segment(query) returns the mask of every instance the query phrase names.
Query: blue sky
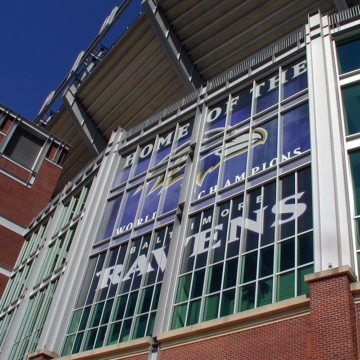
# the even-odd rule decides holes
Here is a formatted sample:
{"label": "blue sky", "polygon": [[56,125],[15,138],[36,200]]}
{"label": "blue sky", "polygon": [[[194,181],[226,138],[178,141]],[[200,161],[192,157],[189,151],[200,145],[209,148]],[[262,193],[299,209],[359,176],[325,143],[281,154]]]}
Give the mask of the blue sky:
{"label": "blue sky", "polygon": [[1,29],[0,33],[1,45],[0,76],[1,81],[0,92],[0,102],[31,121],[34,119],[48,94],[60,84],[70,70],[77,56],[81,50],[86,50],[98,33],[103,22],[114,7],[120,5],[123,0],[0,0]]}

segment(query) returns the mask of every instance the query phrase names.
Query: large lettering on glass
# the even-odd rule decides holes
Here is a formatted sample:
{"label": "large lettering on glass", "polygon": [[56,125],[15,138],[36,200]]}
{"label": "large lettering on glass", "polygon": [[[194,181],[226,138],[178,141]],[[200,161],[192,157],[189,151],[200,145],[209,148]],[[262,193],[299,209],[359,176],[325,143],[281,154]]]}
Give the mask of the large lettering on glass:
{"label": "large lettering on glass", "polygon": [[[243,213],[244,202],[238,202],[233,210],[234,212],[238,212],[238,216],[231,218],[229,221],[228,229],[225,229],[222,222],[212,228],[211,227],[203,229],[204,225],[212,223],[213,217],[212,213],[202,217],[200,224],[198,224],[199,219],[196,217],[190,220],[190,233],[186,239],[185,246],[191,248],[187,252],[189,257],[198,257],[200,254],[205,253],[210,249],[215,249],[222,246],[224,239],[224,231],[228,233],[226,240],[229,243],[240,241],[240,227],[248,232],[246,249],[251,250],[253,246],[257,247],[257,240],[251,241],[251,234],[261,235],[265,232],[271,232],[271,228],[275,227],[276,221],[280,225],[287,224],[304,215],[308,207],[306,203],[302,201],[305,191],[293,194],[283,198],[277,203],[266,205],[263,204],[261,195],[254,196],[250,199],[249,206],[249,214],[245,217]],[[230,210],[226,208],[220,212],[220,218],[228,218]],[[269,218],[273,219],[270,221],[264,221]],[[199,229],[193,233],[194,229]]]}

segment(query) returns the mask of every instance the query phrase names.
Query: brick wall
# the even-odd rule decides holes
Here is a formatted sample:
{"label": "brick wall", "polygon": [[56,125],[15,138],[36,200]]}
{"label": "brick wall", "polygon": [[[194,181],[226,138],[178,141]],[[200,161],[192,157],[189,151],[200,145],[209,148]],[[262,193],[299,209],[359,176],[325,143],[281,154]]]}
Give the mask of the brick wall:
{"label": "brick wall", "polygon": [[295,318],[247,330],[196,342],[185,344],[167,349],[161,349],[160,354],[160,360],[176,360],[180,359],[195,360],[205,359],[208,360],[231,359],[272,360],[276,359],[287,360],[299,359],[306,360],[312,360],[312,349],[311,340],[309,332],[309,315],[305,315]]}
{"label": "brick wall", "polygon": [[314,280],[310,282],[310,309],[311,327],[314,346],[314,359],[358,359],[355,306],[350,287],[350,280],[348,275],[345,273],[334,277],[325,277]]}
{"label": "brick wall", "polygon": [[[185,359],[190,360],[211,359],[278,360],[316,360],[357,360],[360,348],[360,304],[355,304],[354,296],[350,284],[356,280],[349,267],[345,266],[309,275],[305,278],[309,284],[309,295],[308,312],[301,315],[291,316],[291,311],[283,307],[284,316],[275,321],[263,325],[247,326],[244,330],[239,330],[247,323],[246,314],[252,315],[257,309],[243,313],[243,318],[238,320],[239,331],[232,329],[232,333],[226,329],[226,319],[222,323],[218,320],[223,332],[212,330],[211,322],[196,325],[180,331],[176,330],[159,336],[160,348],[160,360],[170,360]],[[267,317],[266,311],[257,317]],[[360,283],[357,289],[360,299]]]}
{"label": "brick wall", "polygon": [[0,299],[1,297],[2,296],[6,286],[7,282],[9,278],[6,276],[0,273]]}
{"label": "brick wall", "polygon": [[20,235],[0,225],[0,266],[4,267],[8,270],[11,271],[14,266],[19,253],[24,242],[24,238]]}
{"label": "brick wall", "polygon": [[0,215],[5,217],[24,227],[27,227],[34,216],[38,214],[47,204],[50,199],[61,172],[61,168],[46,160],[45,159],[31,188],[24,185],[14,180],[3,174],[0,174],[0,192],[2,196],[0,204]]}

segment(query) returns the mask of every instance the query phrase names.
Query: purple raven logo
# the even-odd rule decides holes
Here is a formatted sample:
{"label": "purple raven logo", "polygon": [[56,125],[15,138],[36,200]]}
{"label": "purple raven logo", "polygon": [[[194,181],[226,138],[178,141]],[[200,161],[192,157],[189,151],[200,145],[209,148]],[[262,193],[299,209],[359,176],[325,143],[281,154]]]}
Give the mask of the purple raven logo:
{"label": "purple raven logo", "polygon": [[221,162],[226,161],[248,151],[249,149],[261,144],[264,144],[267,138],[267,133],[265,129],[261,128],[256,128],[251,132],[243,133],[236,137],[225,143],[224,154],[222,157],[222,152],[223,150],[221,145],[216,148],[211,152],[206,155],[203,159],[203,164],[202,168],[198,174],[196,178],[196,185],[201,186],[205,178],[212,172],[219,167]]}

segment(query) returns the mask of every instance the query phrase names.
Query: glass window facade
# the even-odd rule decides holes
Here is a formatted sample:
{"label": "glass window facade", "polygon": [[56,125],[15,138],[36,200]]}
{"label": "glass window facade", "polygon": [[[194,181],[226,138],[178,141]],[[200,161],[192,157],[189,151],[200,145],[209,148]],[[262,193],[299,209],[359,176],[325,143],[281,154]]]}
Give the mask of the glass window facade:
{"label": "glass window facade", "polygon": [[171,328],[177,328],[231,314],[303,294],[307,291],[303,275],[313,272],[312,194],[310,168],[304,168],[295,172],[255,188],[193,215],[189,218],[187,234],[178,282]]}
{"label": "glass window facade", "polygon": [[[151,335],[153,327],[164,274],[167,260],[174,220],[179,212],[178,205],[183,190],[190,201],[181,225],[186,227],[182,250],[178,257],[181,263],[175,290],[170,328],[177,328],[216,318],[306,293],[305,275],[314,269],[310,149],[310,137],[306,61],[300,60],[284,67],[277,68],[276,72],[222,98],[205,108],[198,131],[195,153],[189,162],[190,144],[193,128],[193,120],[180,120],[177,124],[142,143],[136,139],[119,153],[119,168],[106,199],[103,215],[73,313],[68,328],[62,356]],[[184,178],[189,184],[189,189],[183,189]]]}
{"label": "glass window facade", "polygon": [[250,86],[210,107],[205,118],[204,132],[196,174],[190,214],[187,223],[187,230],[176,291],[170,328],[174,329],[257,307],[306,293],[307,289],[303,276],[314,271],[311,173],[310,166],[299,166],[299,162],[305,164],[309,161],[310,147],[309,112],[307,100],[307,70],[305,61],[298,61],[273,73],[270,77],[255,82]]}
{"label": "glass window facade", "polygon": [[64,355],[75,353],[146,336],[151,336],[152,332],[172,234],[173,222],[175,220],[188,157],[193,126],[193,119],[181,122],[144,144],[133,147],[132,151],[125,151],[120,155],[119,168],[110,190],[99,229],[93,247],[94,255],[91,256],[68,330],[62,353]]}
{"label": "glass window facade", "polygon": [[357,150],[350,153],[350,161],[352,177],[353,188],[354,200],[354,217],[355,239],[355,246],[358,268],[360,271],[360,178],[359,174],[360,170],[360,151]]}
{"label": "glass window facade", "polygon": [[63,355],[91,349],[145,336],[151,336],[163,278],[172,231],[172,227],[168,226],[152,233],[142,236],[121,244],[91,258],[83,284],[69,328],[63,351]]}
{"label": "glass window facade", "polygon": [[355,262],[358,268],[358,272],[360,272],[360,218],[360,179],[359,175],[360,165],[360,155],[359,148],[356,142],[360,131],[360,119],[359,115],[360,103],[360,83],[357,74],[360,67],[360,57],[359,53],[360,47],[360,38],[349,37],[351,39],[337,41],[337,52],[339,68],[339,83],[341,88],[344,120],[344,125],[346,137],[346,147],[352,150],[348,150],[348,156],[351,175],[349,183],[350,187],[352,187],[353,199],[352,207],[354,248],[355,252]]}
{"label": "glass window facade", "polygon": [[1,311],[0,320],[0,346],[2,346],[8,328],[11,323],[12,319],[16,312],[17,306],[11,306],[22,300],[26,290],[26,284],[28,280],[30,272],[40,249],[43,245],[45,240],[45,235],[51,220],[45,222],[37,227],[26,239],[18,258],[16,265],[1,299],[0,307]]}
{"label": "glass window facade", "polygon": [[119,169],[114,181],[111,194],[107,202],[102,221],[97,237],[97,243],[117,235],[130,235],[132,230],[154,222],[158,215],[173,214],[177,207],[182,183],[184,175],[185,165],[188,156],[190,139],[194,122],[190,120],[179,124],[169,131],[156,137],[153,141],[135,148],[132,152],[126,153],[121,157]]}
{"label": "glass window facade", "polygon": [[[18,302],[22,301],[25,311],[18,331],[12,340],[9,358],[19,360],[24,358],[25,354],[33,352],[37,349],[39,339],[41,335],[60,277],[65,269],[67,256],[72,245],[75,233],[84,210],[89,191],[90,183],[80,185],[78,189],[59,203],[57,216],[53,211],[50,218],[39,224],[28,236],[17,261],[13,277],[7,287],[1,305],[0,334],[0,346],[5,339],[6,331],[11,324],[12,318],[17,308]],[[36,280],[32,282],[30,295],[26,295],[27,283],[32,266],[40,252],[45,252],[44,260],[36,274],[31,275]]]}

